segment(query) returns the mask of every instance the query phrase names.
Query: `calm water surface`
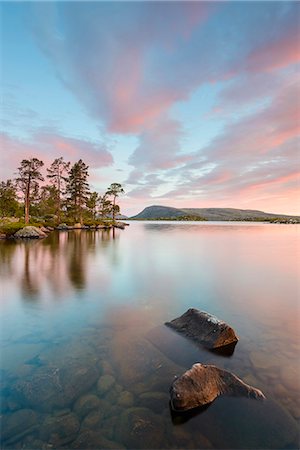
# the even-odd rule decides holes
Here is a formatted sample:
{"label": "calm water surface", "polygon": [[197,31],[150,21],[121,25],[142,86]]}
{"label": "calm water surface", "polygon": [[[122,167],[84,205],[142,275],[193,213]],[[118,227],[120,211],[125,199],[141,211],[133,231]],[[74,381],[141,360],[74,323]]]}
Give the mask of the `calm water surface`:
{"label": "calm water surface", "polygon": [[[237,223],[132,222],[124,231],[118,230],[114,237],[107,231],[84,231],[54,232],[45,240],[26,242],[0,242],[1,316],[1,435],[3,449],[98,448],[142,448],[291,449],[299,447],[299,337],[300,332],[299,289],[299,226]],[[175,375],[180,375],[195,362],[211,363],[232,371],[246,382],[262,389],[268,399],[263,402],[239,398],[221,397],[207,408],[182,415],[170,413],[168,389]],[[162,324],[186,312],[190,306],[207,311],[228,322],[241,337],[232,356],[222,356],[202,350]]]}

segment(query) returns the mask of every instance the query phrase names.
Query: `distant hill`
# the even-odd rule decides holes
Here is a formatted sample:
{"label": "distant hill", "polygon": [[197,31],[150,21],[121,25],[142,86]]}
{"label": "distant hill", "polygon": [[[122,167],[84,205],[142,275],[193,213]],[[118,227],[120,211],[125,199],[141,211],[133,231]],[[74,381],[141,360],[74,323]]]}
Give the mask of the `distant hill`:
{"label": "distant hill", "polygon": [[252,221],[274,221],[279,220],[284,222],[289,221],[300,223],[300,216],[296,216],[268,213],[255,210],[246,210],[230,208],[186,208],[180,209],[166,206],[162,206],[152,205],[154,206],[147,207],[137,215],[131,217],[131,219],[148,220],[197,220],[220,221],[236,221],[241,220]]}

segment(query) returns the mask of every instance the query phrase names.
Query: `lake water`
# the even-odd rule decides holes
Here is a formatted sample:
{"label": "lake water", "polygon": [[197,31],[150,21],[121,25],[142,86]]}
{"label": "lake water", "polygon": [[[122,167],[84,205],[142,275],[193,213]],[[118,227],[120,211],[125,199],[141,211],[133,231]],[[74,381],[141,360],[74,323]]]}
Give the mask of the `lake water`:
{"label": "lake water", "polygon": [[[299,366],[300,320],[299,293],[299,226],[252,223],[132,222],[125,230],[117,230],[114,236],[108,231],[82,231],[54,232],[44,240],[26,242],[0,241],[1,317],[1,428],[2,446],[6,449],[55,449],[145,448],[290,449],[299,448],[300,388]],[[231,371],[248,383],[262,390],[268,399],[262,402],[238,397],[219,397],[208,407],[181,414],[172,413],[169,406],[169,388],[175,376],[181,374],[196,362],[210,363]],[[210,312],[231,325],[240,338],[231,357],[203,350],[165,326],[165,322],[179,316],[191,307]]]}

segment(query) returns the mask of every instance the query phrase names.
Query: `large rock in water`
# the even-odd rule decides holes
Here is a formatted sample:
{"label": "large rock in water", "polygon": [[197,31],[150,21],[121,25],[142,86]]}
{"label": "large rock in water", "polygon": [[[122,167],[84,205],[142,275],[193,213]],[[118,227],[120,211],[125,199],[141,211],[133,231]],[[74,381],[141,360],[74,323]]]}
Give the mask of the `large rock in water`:
{"label": "large rock in water", "polygon": [[210,403],[222,394],[226,394],[234,396],[243,396],[256,399],[265,399],[264,395],[260,390],[248,385],[232,373],[214,366],[197,363],[192,366],[192,368],[187,371],[173,382],[170,389],[171,405],[174,410],[183,411],[205,405]]}
{"label": "large rock in water", "polygon": [[233,329],[228,325],[214,316],[208,313],[200,311],[191,307],[180,317],[164,324],[183,334],[197,343],[203,345],[210,350],[237,343],[238,339]]}
{"label": "large rock in water", "polygon": [[29,238],[34,239],[48,237],[46,236],[48,235],[38,228],[33,226],[26,226],[15,233],[14,236],[16,238]]}

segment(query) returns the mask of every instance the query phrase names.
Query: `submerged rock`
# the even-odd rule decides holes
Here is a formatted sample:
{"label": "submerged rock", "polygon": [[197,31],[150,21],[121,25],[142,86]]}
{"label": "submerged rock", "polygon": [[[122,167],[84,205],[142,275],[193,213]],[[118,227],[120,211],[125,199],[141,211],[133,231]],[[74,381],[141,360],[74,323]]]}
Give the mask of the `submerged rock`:
{"label": "submerged rock", "polygon": [[97,388],[98,392],[102,395],[109,391],[115,383],[115,378],[111,375],[107,374],[100,377],[97,384]]}
{"label": "submerged rock", "polygon": [[238,339],[233,329],[228,325],[214,316],[208,313],[200,311],[191,307],[180,317],[164,324],[183,334],[197,343],[203,345],[209,349],[214,349],[236,343]]}
{"label": "submerged rock", "polygon": [[133,406],[134,402],[134,397],[132,393],[128,391],[124,391],[119,394],[118,403],[121,406],[127,408]]}
{"label": "submerged rock", "polygon": [[37,414],[33,410],[29,409],[22,409],[10,414],[5,414],[1,416],[0,428],[1,430],[1,440],[4,441],[9,440],[17,436],[22,433],[22,435],[27,434],[26,431],[30,432],[33,426],[37,425]]}
{"label": "submerged rock", "polygon": [[83,429],[87,428],[89,429],[93,429],[97,430],[97,429],[101,428],[104,412],[100,410],[93,410],[95,411],[91,411],[84,419],[81,425],[82,430]]}
{"label": "submerged rock", "polygon": [[109,440],[103,437],[102,433],[90,430],[83,430],[74,442],[72,442],[72,449],[87,449],[91,450],[94,449],[98,450],[101,449],[117,449],[121,450],[125,448],[120,444]]}
{"label": "submerged rock", "polygon": [[169,398],[167,394],[163,392],[157,392],[153,391],[155,392],[147,392],[140,394],[139,398],[141,406],[146,407],[157,413],[161,413],[164,409],[168,407],[169,402]]}
{"label": "submerged rock", "polygon": [[178,371],[183,369],[176,365],[166,357],[144,337],[134,333],[130,334],[127,330],[116,334],[112,341],[112,355],[113,361],[119,376],[125,389],[130,391],[135,395],[152,390],[158,391],[168,390],[168,379],[172,379]]}
{"label": "submerged rock", "polygon": [[76,414],[80,417],[84,417],[85,416],[92,411],[96,409],[100,406],[100,401],[99,399],[96,395],[88,394],[80,397],[76,402],[74,406],[74,410]]}
{"label": "submerged rock", "polygon": [[41,367],[36,370],[33,375],[23,380],[19,380],[14,386],[13,391],[22,404],[27,405],[44,412],[50,412],[57,408],[66,408],[81,395],[88,391],[96,381],[99,375],[95,367],[90,365],[84,361],[79,362],[71,361],[62,370],[54,367]]}
{"label": "submerged rock", "polygon": [[187,371],[173,382],[170,391],[172,409],[176,411],[184,411],[211,403],[220,395],[225,394],[236,396],[242,396],[261,400],[265,398],[264,394],[260,390],[248,385],[236,376],[230,372],[220,369],[216,366],[204,365],[197,363],[192,366],[192,368]]}
{"label": "submerged rock", "polygon": [[40,439],[47,441],[47,442],[56,446],[61,446],[73,441],[77,436],[80,426],[79,421],[77,417],[74,413],[70,413],[60,416],[48,416],[42,425],[40,429]]}
{"label": "submerged rock", "polygon": [[31,226],[27,226],[17,231],[13,236],[16,238],[32,238],[34,239],[47,237],[47,234],[37,227]]}
{"label": "submerged rock", "polygon": [[117,430],[120,442],[124,443],[127,448],[138,449],[149,449],[160,448],[162,444],[164,433],[160,416],[154,414],[153,412],[146,408],[133,407],[125,410],[121,416],[119,429]]}

